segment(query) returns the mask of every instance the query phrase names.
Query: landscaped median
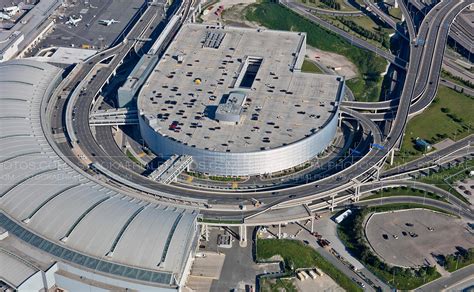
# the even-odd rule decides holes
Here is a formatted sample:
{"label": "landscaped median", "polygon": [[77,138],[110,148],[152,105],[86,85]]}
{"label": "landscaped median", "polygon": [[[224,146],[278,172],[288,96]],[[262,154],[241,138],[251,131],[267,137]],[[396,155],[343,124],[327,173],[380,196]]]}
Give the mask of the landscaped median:
{"label": "landscaped median", "polygon": [[452,272],[453,272],[466,266],[474,264],[474,248],[471,248],[467,250],[461,250],[456,254],[451,254],[446,256],[445,255],[443,261],[444,259],[445,264],[444,265],[447,271]]}
{"label": "landscaped median", "polygon": [[464,196],[456,191],[454,187],[454,182],[461,181],[469,176],[470,172],[474,169],[474,160],[467,160],[466,162],[457,166],[446,169],[436,173],[432,173],[425,177],[420,178],[419,181],[425,183],[430,184],[447,191],[467,204],[471,205],[470,204],[469,200]]}
{"label": "landscaped median", "polygon": [[445,198],[439,195],[419,189],[402,186],[403,187],[396,187],[388,189],[384,189],[375,191],[372,194],[361,199],[361,201],[367,200],[387,198],[387,197],[408,196],[420,197],[437,200],[447,202]]}
{"label": "landscaped median", "polygon": [[305,245],[299,241],[286,239],[258,239],[256,242],[256,253],[257,261],[263,262],[268,260],[275,256],[279,256],[283,259],[286,271],[288,275],[293,275],[297,269],[318,267],[320,269],[335,281],[340,286],[347,291],[363,291],[358,285],[324,258],[315,250],[312,247]]}
{"label": "landscaped median", "polygon": [[143,165],[134,155],[128,148],[126,151],[126,153],[127,157],[135,163],[143,167],[144,167]]}

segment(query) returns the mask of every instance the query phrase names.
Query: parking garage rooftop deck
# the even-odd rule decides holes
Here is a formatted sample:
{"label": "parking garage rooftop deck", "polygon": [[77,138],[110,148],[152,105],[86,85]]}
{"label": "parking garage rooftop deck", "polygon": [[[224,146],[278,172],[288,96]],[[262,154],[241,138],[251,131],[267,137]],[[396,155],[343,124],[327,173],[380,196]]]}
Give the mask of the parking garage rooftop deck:
{"label": "parking garage rooftop deck", "polygon": [[[179,32],[150,76],[140,94],[138,104],[140,114],[145,115],[154,129],[161,134],[192,147],[223,152],[248,152],[276,148],[295,142],[313,134],[323,127],[335,111],[343,83],[343,77],[300,72],[305,53],[306,37],[304,33],[213,26],[201,24],[187,24]],[[216,116],[224,104],[229,103],[228,99],[235,95],[240,96],[245,95],[241,110],[237,108],[234,112],[240,116],[239,122],[220,121]]]}

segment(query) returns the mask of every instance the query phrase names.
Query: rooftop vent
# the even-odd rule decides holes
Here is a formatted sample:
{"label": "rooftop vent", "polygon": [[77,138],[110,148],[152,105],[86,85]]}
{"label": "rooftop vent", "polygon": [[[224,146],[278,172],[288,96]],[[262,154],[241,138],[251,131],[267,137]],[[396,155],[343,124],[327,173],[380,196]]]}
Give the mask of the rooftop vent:
{"label": "rooftop vent", "polygon": [[209,48],[218,49],[223,40],[225,36],[225,32],[211,31],[207,31],[204,38],[203,44],[203,48]]}
{"label": "rooftop vent", "polygon": [[225,102],[218,105],[215,115],[216,120],[223,122],[237,123],[240,121],[240,117],[243,109],[242,107],[245,102],[246,98],[246,94],[239,92],[231,92]]}

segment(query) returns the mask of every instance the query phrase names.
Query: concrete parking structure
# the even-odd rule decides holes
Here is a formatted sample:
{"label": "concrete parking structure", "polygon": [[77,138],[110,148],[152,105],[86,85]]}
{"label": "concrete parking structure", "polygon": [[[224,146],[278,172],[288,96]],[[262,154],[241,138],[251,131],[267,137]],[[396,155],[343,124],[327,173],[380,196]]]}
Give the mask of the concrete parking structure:
{"label": "concrete parking structure", "polygon": [[257,175],[289,169],[304,163],[323,151],[333,140],[337,126],[339,104],[344,94],[344,77],[300,72],[306,49],[306,34],[302,33],[214,26],[199,24],[186,24],[177,35],[146,82],[138,98],[139,118],[141,133],[148,146],[158,155],[166,157],[176,154],[185,154],[193,157],[192,170],[216,175],[233,176]]}

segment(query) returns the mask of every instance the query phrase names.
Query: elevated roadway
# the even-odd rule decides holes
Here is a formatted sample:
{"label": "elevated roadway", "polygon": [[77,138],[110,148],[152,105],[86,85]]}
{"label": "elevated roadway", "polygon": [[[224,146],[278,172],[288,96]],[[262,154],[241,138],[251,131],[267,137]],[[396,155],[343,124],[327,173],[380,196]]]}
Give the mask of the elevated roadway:
{"label": "elevated roadway", "polygon": [[[348,11],[341,11],[324,9],[307,5],[303,3],[299,3],[295,1],[294,2],[302,7],[304,7],[307,11],[311,13],[315,13],[321,15],[326,15],[343,17],[360,16],[365,16],[367,12],[372,14],[379,19],[384,22],[390,27],[400,34],[403,38],[407,39],[405,32],[401,30],[396,21],[391,17],[382,11],[377,4],[370,0],[364,0],[365,8],[366,12],[358,10]],[[363,6],[359,8],[364,9]]]}
{"label": "elevated roadway", "polygon": [[449,204],[449,203],[433,199],[420,197],[401,196],[399,197],[389,197],[360,201],[352,204],[358,206],[373,206],[385,204],[409,203],[413,203],[422,205],[435,207],[444,210],[453,214],[461,216],[470,220],[474,220],[474,216],[471,210],[467,211],[463,209],[456,205]]}
{"label": "elevated roadway", "polygon": [[[319,181],[320,187],[316,194],[306,193],[311,191],[306,187],[311,187],[312,184],[304,187],[291,189],[291,192],[296,199],[286,199],[278,204],[279,207],[293,205],[310,200],[319,198],[328,195],[327,191],[337,191],[338,187],[345,188],[352,185],[352,181],[369,170],[383,160],[384,155],[388,153],[392,147],[396,146],[396,142],[401,136],[407,119],[412,98],[414,91],[415,81],[413,77],[405,87],[401,99],[403,105],[397,109],[397,118],[394,123],[392,130],[387,139],[384,146],[386,150],[378,150],[372,149],[360,162],[357,166],[353,166],[356,170],[349,168],[335,176]],[[442,17],[433,17],[439,14],[454,17],[459,9],[465,7],[466,3],[457,3],[451,2],[450,5],[443,6],[433,12],[434,16],[428,18],[428,20],[434,19],[438,19],[438,23],[432,24],[433,27],[438,28],[441,21]],[[416,77],[418,70],[419,64],[411,65],[411,73]],[[433,34],[429,37],[434,38],[433,42],[436,44],[437,34]],[[420,61],[421,51],[418,55],[418,64]],[[445,39],[441,39],[440,43],[445,44]],[[458,10],[451,11],[454,6]],[[330,185],[326,191],[324,187]],[[301,190],[303,190],[303,194],[299,195]],[[425,27],[430,23],[427,21]],[[429,30],[423,27],[425,31]],[[428,94],[432,94],[431,90]]]}
{"label": "elevated roadway", "polygon": [[[436,95],[440,73],[447,37],[449,30],[449,25],[454,19],[471,1],[466,4],[446,1],[441,3],[445,7],[451,7],[456,4],[454,8],[450,10],[449,14],[444,17],[435,17],[435,12],[441,9],[437,7],[429,12],[425,19],[425,22],[432,19],[435,23],[430,27],[437,27],[439,30],[430,29],[426,26],[421,27],[418,39],[423,39],[423,53],[420,46],[416,43],[412,46],[411,62],[415,62],[421,66],[417,71],[412,103],[414,104],[410,109],[410,114],[415,114],[420,112],[430,104]],[[355,109],[368,110],[388,110],[398,106],[399,100],[391,100],[373,103],[365,102],[343,102],[344,105]],[[381,120],[389,118],[394,118],[392,114],[383,113],[379,114],[372,114],[368,116],[375,120]],[[440,40],[435,43],[431,43],[424,40],[436,40]]]}
{"label": "elevated roadway", "polygon": [[[404,130],[410,111],[412,101],[416,101],[421,97],[421,102],[415,110],[423,109],[427,100],[431,101],[434,97],[436,93],[437,85],[424,83],[424,86],[419,86],[419,81],[417,77],[420,76],[421,80],[428,79],[428,73],[419,69],[422,62],[427,71],[432,72],[432,68],[425,67],[434,64],[435,69],[441,62],[449,27],[456,15],[473,1],[446,1],[437,5],[427,16],[420,29],[420,33],[432,47],[427,50],[432,54],[436,47],[438,55],[432,56],[426,60],[422,60],[423,52],[415,48],[416,44],[411,44],[412,47],[410,61],[406,80],[397,111],[391,130],[383,145],[387,149],[387,153],[397,146],[398,142],[402,137]],[[427,52],[424,56],[429,56]],[[422,47],[426,49],[427,45]],[[439,67],[437,71],[439,75]]]}
{"label": "elevated roadway", "polygon": [[463,47],[467,50],[472,53],[473,51],[473,36],[472,38],[473,33],[469,31],[470,27],[468,24],[455,22],[449,35],[455,42]]}
{"label": "elevated roadway", "polygon": [[[465,8],[468,4],[462,5],[461,1],[455,8],[446,18],[444,22],[444,26],[440,28],[443,17],[438,17],[439,11],[444,8],[453,6],[456,3],[452,1],[443,1],[427,14],[419,32],[418,38],[423,45],[420,45],[416,42],[411,44],[411,50],[410,63],[414,62],[413,70],[417,73],[412,75],[416,77],[413,101],[417,101],[427,87],[431,88],[430,92],[424,95],[425,98],[414,107],[410,112],[416,113],[425,108],[431,102],[435,95],[432,90],[433,86],[437,91],[437,80],[439,79],[440,65],[443,58],[446,39],[445,32],[449,29],[449,25],[461,10]],[[401,100],[392,100],[372,103],[366,102],[344,102],[343,105],[351,108],[365,110],[388,110],[398,106]],[[370,117],[377,120],[382,120],[391,116],[391,114],[374,114]],[[409,28],[413,26],[412,22],[407,24]],[[415,32],[411,29],[410,37]],[[438,32],[441,39],[438,41]],[[430,21],[435,21],[429,26]],[[429,78],[431,83],[427,84]],[[428,39],[433,41],[431,44]],[[403,7],[404,3],[399,5]],[[407,21],[411,18],[407,17]],[[431,29],[434,27],[439,29]]]}
{"label": "elevated roadway", "polygon": [[[377,102],[360,102],[352,100],[344,101],[340,104],[345,107],[357,110],[374,111],[386,111],[388,110],[393,111],[398,105],[399,99],[394,99],[390,100]],[[463,86],[453,82],[446,79],[440,79],[438,83],[442,85],[474,97],[474,90],[470,88]],[[375,119],[381,117],[377,115]]]}
{"label": "elevated roadway", "polygon": [[415,7],[420,11],[422,11],[422,10],[427,8],[427,5],[420,0],[409,0],[410,5],[411,4]]}
{"label": "elevated roadway", "polygon": [[364,14],[362,11],[358,10],[351,10],[347,11],[335,10],[325,9],[312,6],[302,3],[302,7],[303,6],[310,12],[324,15],[337,16],[363,16]]}
{"label": "elevated roadway", "polygon": [[472,89],[462,85],[460,85],[451,81],[445,79],[441,79],[440,82],[440,84],[457,91],[460,92],[461,92],[472,97],[474,97],[474,89]]}
{"label": "elevated roadway", "polygon": [[429,43],[425,46],[428,50],[426,54],[429,60],[431,55],[431,66],[425,65],[429,62],[424,62],[421,68],[421,80],[418,80],[417,86],[415,88],[415,101],[416,101],[410,109],[410,115],[418,114],[428,106],[436,96],[443,59],[450,27],[450,25],[458,14],[469,5],[474,3],[474,1],[470,0],[468,1],[461,1],[452,5],[452,7],[443,19],[442,21],[437,21],[440,19],[435,19],[435,21],[439,31],[435,33],[432,29],[430,33],[433,37],[436,33],[439,41],[435,43]]}
{"label": "elevated roadway", "polygon": [[410,40],[413,41],[411,42],[416,41],[416,30],[413,19],[411,18],[410,13],[408,7],[409,0],[399,0],[399,6],[402,13],[405,17],[405,20],[409,34]]}
{"label": "elevated roadway", "polygon": [[[123,177],[132,177],[143,186],[154,187],[162,190],[163,186],[138,175],[137,174],[141,172],[141,169],[136,169],[137,165],[132,165],[132,167],[129,159],[123,155],[119,156],[118,153],[119,149],[110,145],[102,145],[105,147],[100,147],[94,138],[85,119],[89,114],[85,110],[77,113],[75,119],[75,123],[80,126],[75,127],[76,136],[78,137],[78,144],[85,153],[85,155],[92,158],[97,164],[101,165]],[[96,81],[88,85],[86,91],[82,93],[85,97],[78,100],[75,106],[77,108],[89,108],[87,104],[92,102],[96,91],[100,90],[102,82]],[[118,155],[113,155],[111,160],[103,149],[112,149]],[[96,129],[97,133],[101,135],[107,135],[99,129]],[[204,196],[201,194],[194,194],[200,197]],[[95,80],[99,80],[98,75],[96,75]],[[214,196],[211,193],[209,197]],[[80,75],[77,79],[82,78]],[[376,129],[376,126],[371,126]]]}
{"label": "elevated roadway", "polygon": [[405,164],[395,167],[383,172],[381,179],[387,178],[393,176],[403,174],[407,174],[413,171],[421,169],[425,167],[430,167],[435,166],[439,160],[457,152],[462,153],[459,155],[468,155],[472,152],[470,150],[474,145],[474,135],[470,135],[462,139],[447,147],[432,153],[423,156],[415,160],[409,162]]}
{"label": "elevated roadway", "polygon": [[[471,28],[470,24],[465,21],[461,16],[455,20],[452,26],[449,36],[451,38],[466,49],[472,52],[473,48],[472,42],[473,36],[473,32],[469,29]],[[420,0],[409,0],[409,3],[419,11],[423,13],[431,8],[431,6],[424,3]]]}
{"label": "elevated roadway", "polygon": [[374,45],[368,42],[358,38],[347,32],[319,18],[311,13],[303,6],[299,3],[293,1],[287,0],[280,0],[280,4],[290,9],[300,15],[308,19],[326,29],[335,32],[353,45],[371,51],[387,60],[389,62],[398,67],[402,69],[406,69],[406,61],[398,57],[393,55],[389,52]]}
{"label": "elevated roadway", "polygon": [[[406,34],[406,33],[392,17],[388,15],[383,11],[380,8],[376,3],[372,2],[372,0],[363,0],[366,5],[366,9],[370,11],[372,13],[378,18],[385,23],[390,27],[395,30],[398,34],[404,38],[404,39],[409,40],[409,38]],[[404,0],[399,0],[402,1]]]}
{"label": "elevated roadway", "polygon": [[[392,18],[380,9],[380,7],[376,4],[370,0],[364,0],[365,6],[366,4],[366,9],[375,14],[378,18],[384,22],[389,26],[395,30],[398,31],[397,26],[397,22]],[[402,36],[406,35],[402,31]]]}
{"label": "elevated roadway", "polygon": [[[442,189],[432,185],[414,181],[406,180],[391,180],[387,181],[373,182],[361,186],[361,193],[369,193],[377,190],[389,188],[402,187],[407,187],[426,191],[435,194],[439,195],[447,200],[448,204],[454,204],[461,211],[465,212],[465,214],[471,213],[473,210],[465,202],[458,198],[454,196],[450,193]],[[474,215],[470,214],[466,216],[469,218],[474,218]]]}
{"label": "elevated roadway", "polygon": [[[381,144],[382,148],[371,148],[367,154],[354,164],[338,173],[316,182],[301,186],[296,186],[276,192],[258,192],[251,194],[239,192],[235,193],[221,192],[195,192],[195,191],[157,184],[156,187],[165,192],[179,193],[183,196],[205,198],[214,203],[230,203],[242,200],[251,196],[256,197],[265,201],[265,207],[261,208],[263,210],[269,207],[280,208],[299,205],[306,202],[333,195],[339,191],[345,190],[352,187],[356,184],[357,178],[370,179],[376,170],[384,161],[386,156],[401,137],[408,115],[411,101],[414,94],[415,84],[415,78],[407,78],[407,83],[402,94],[393,127],[387,139],[384,140],[377,126],[369,121],[361,114],[354,112],[347,112],[356,117],[362,122],[366,124],[362,127],[369,130],[373,135],[373,141]],[[446,15],[451,15],[451,8],[460,6],[465,3],[463,2],[458,4],[451,2],[447,5],[443,5],[433,14]],[[410,77],[415,77],[418,73],[418,66],[421,61],[421,52],[415,55],[415,62],[410,64],[408,73]],[[96,160],[100,161],[104,152],[100,149],[94,146],[88,149],[88,154]],[[122,172],[126,175],[133,174],[130,170],[118,166],[110,168],[115,171]],[[144,177],[136,182],[137,183],[155,187]],[[437,33],[429,35],[433,43],[445,43],[437,39]],[[241,211],[241,216],[255,211]],[[431,25],[432,27],[437,28],[436,24],[430,24],[430,22],[426,22],[425,26]],[[104,164],[111,161],[104,158]],[[94,140],[89,143],[95,144]],[[88,111],[85,116],[88,118]],[[90,95],[95,95],[92,91]],[[94,139],[91,133],[90,137]]]}
{"label": "elevated roadway", "polygon": [[457,57],[446,54],[443,64],[443,69],[450,73],[452,75],[467,81],[474,83],[474,73],[468,70],[457,62]]}

